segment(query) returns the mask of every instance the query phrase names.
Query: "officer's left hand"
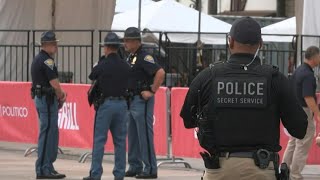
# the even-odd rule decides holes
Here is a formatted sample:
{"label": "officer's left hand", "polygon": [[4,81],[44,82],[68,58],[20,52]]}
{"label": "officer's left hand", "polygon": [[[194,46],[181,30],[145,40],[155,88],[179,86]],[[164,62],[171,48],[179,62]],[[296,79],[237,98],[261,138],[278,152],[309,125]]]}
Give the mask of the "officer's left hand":
{"label": "officer's left hand", "polygon": [[64,101],[59,101],[58,108],[59,109],[61,109],[63,107]]}
{"label": "officer's left hand", "polygon": [[142,90],[141,95],[144,100],[148,100],[150,98],[154,95],[151,91],[143,91]]}

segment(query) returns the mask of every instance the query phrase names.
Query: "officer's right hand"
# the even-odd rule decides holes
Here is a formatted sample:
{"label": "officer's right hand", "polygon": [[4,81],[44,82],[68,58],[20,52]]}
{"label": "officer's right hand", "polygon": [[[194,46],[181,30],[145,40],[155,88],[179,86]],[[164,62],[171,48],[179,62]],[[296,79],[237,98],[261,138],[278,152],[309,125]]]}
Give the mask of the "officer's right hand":
{"label": "officer's right hand", "polygon": [[63,90],[62,92],[62,97],[59,98],[59,102],[65,102],[66,100],[67,95]]}
{"label": "officer's right hand", "polygon": [[150,98],[154,95],[151,91],[143,91],[142,90],[141,95],[144,100],[148,100]]}

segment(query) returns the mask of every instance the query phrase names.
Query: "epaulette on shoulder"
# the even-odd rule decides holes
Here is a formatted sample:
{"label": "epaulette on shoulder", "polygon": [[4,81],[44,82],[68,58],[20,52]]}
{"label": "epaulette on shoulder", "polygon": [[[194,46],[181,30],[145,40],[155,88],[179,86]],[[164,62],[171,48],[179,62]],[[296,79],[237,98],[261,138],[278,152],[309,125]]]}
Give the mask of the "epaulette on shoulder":
{"label": "epaulette on shoulder", "polygon": [[279,70],[278,66],[266,64],[264,64],[260,66],[256,66],[256,70],[260,71],[261,72],[265,72],[275,74],[279,72]]}

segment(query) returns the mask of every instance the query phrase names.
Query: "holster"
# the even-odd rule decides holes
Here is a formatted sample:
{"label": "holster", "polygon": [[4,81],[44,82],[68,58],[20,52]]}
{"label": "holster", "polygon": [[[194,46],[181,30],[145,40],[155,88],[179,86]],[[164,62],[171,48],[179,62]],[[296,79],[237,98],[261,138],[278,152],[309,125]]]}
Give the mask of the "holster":
{"label": "holster", "polygon": [[35,94],[35,88],[33,87],[32,86],[30,91],[31,93],[31,98],[34,99],[36,95]]}
{"label": "holster", "polygon": [[93,101],[94,108],[97,112],[99,107],[101,107],[99,106],[103,104],[106,98],[102,93],[99,93],[98,97],[97,95],[96,97]]}
{"label": "holster", "polygon": [[220,167],[219,154],[217,153],[210,154],[207,152],[200,152],[200,154],[203,160],[204,160],[204,164],[207,169],[219,169]]}
{"label": "holster", "polygon": [[99,89],[98,91],[98,89],[97,82],[99,82],[95,80],[90,87],[87,93],[88,97],[88,102],[90,107],[94,102],[97,97]]}
{"label": "holster", "polygon": [[52,105],[54,102],[55,94],[55,90],[51,87],[41,87],[40,85],[36,85],[36,87],[32,87],[31,90],[31,96],[34,100],[35,96],[36,96],[40,98],[43,96],[46,96],[46,100],[47,104]]}
{"label": "holster", "polygon": [[206,117],[198,116],[197,119],[198,128],[197,135],[200,146],[209,152],[213,149],[214,149],[214,143],[215,145],[214,138],[214,133],[212,127],[212,123],[209,121],[208,121]]}

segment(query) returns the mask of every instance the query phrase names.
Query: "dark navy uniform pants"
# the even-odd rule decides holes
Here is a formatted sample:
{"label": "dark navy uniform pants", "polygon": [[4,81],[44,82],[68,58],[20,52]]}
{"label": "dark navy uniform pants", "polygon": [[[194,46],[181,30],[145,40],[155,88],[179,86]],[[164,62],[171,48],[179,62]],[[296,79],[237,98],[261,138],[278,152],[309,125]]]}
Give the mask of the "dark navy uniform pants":
{"label": "dark navy uniform pants", "polygon": [[54,103],[50,105],[49,110],[45,95],[40,98],[36,96],[34,102],[35,100],[36,109],[38,113],[39,121],[39,126],[38,149],[38,158],[36,162],[36,173],[39,175],[46,175],[51,172],[55,171],[53,164],[57,158],[58,148],[59,137],[58,122],[58,103],[56,98],[54,99]]}
{"label": "dark navy uniform pants", "polygon": [[126,140],[127,126],[126,128],[127,118],[126,116],[127,112],[127,105],[125,100],[107,100],[98,108],[95,119],[94,136],[94,140],[92,156],[92,161],[90,173],[90,176],[95,179],[101,179],[102,173],[103,173],[102,162],[104,154],[104,147],[106,143],[108,130],[110,129],[112,136],[114,145],[115,157],[115,165],[113,171],[114,176],[117,178],[121,178],[125,176],[126,160]]}
{"label": "dark navy uniform pants", "polygon": [[152,97],[147,101],[143,100],[139,95],[135,96],[130,106],[129,114],[128,131],[128,161],[130,166],[128,171],[137,172],[137,173],[142,172],[146,174],[157,174],[157,169],[156,158],[154,146],[153,120],[154,104],[154,97]]}

